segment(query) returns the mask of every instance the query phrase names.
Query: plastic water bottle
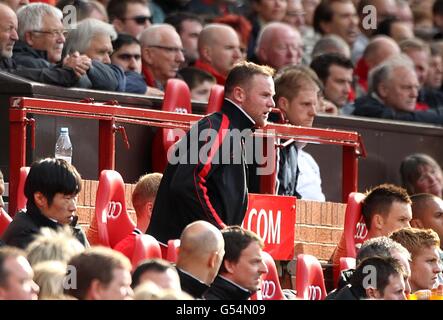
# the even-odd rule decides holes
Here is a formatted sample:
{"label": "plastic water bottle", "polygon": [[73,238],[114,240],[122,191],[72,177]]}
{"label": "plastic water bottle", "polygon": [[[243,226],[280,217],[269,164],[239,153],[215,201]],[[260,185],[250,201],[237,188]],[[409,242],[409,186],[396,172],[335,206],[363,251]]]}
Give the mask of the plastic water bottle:
{"label": "plastic water bottle", "polygon": [[60,130],[60,134],[57,140],[55,147],[55,158],[63,159],[67,161],[67,162],[71,164],[72,162],[72,153],[73,151],[72,146],[69,135],[69,129],[66,127],[62,127]]}

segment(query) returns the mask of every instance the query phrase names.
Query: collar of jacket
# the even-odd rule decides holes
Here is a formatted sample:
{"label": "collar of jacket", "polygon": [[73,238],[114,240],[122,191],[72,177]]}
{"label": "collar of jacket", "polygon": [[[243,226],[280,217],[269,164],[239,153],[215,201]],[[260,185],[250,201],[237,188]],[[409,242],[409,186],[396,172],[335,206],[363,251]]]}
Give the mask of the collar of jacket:
{"label": "collar of jacket", "polygon": [[149,68],[144,64],[142,64],[142,73],[145,79],[146,84],[151,87],[154,87],[160,90],[164,91],[165,89],[165,87],[159,81],[155,79],[153,74]]}
{"label": "collar of jacket", "polygon": [[46,226],[55,229],[59,227],[62,227],[62,225],[56,222],[55,222],[48,218],[44,215],[42,213],[37,207],[35,204],[31,203],[28,202],[26,212],[31,218],[33,220],[40,226]]}
{"label": "collar of jacket", "polygon": [[252,129],[254,128],[254,124],[251,120],[251,119],[246,116],[244,112],[243,112],[239,109],[240,107],[235,105],[231,102],[229,100],[225,99],[221,111],[225,114],[227,115],[233,126],[233,127],[238,129],[241,131],[245,129]]}
{"label": "collar of jacket", "polygon": [[13,50],[14,54],[19,53],[27,53],[31,55],[35,58],[39,58],[44,59],[49,63],[47,53],[47,51],[41,50],[37,50],[33,48],[23,41],[19,40],[15,43]]}
{"label": "collar of jacket", "polygon": [[216,290],[222,290],[224,295],[229,298],[233,300],[245,300],[249,299],[252,294],[251,292],[231,281],[220,275],[217,275],[217,276],[211,286],[212,289],[212,287]]}
{"label": "collar of jacket", "polygon": [[203,299],[203,295],[209,288],[209,286],[204,283],[190,274],[184,271],[179,268],[176,268],[178,272],[182,289],[182,290],[186,292],[195,298],[199,299]]}

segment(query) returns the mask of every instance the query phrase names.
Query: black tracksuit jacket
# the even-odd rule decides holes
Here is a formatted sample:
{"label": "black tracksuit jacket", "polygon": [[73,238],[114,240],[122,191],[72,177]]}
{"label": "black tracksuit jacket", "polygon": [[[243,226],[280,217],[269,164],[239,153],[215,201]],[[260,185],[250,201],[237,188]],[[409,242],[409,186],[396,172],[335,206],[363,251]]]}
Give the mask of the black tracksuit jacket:
{"label": "black tracksuit jacket", "polygon": [[[227,225],[241,225],[247,208],[247,168],[242,140],[235,138],[228,133],[235,129],[242,131],[246,129],[252,134],[253,121],[241,110],[229,101],[225,99],[221,112],[214,113],[202,119],[176,145],[175,155],[182,151],[178,165],[169,163],[164,173],[157,195],[149,227],[147,233],[153,236],[159,241],[166,244],[169,239],[178,239],[186,226],[197,220],[206,220],[221,229]],[[210,154],[206,160],[199,158],[200,151],[205,154]],[[218,138],[208,135],[208,129],[213,129],[212,134],[216,133]],[[221,158],[230,159],[228,164],[221,162]],[[190,164],[190,157],[198,158],[193,160]],[[194,149],[191,143],[198,143],[198,146],[194,144]],[[224,144],[229,143],[229,147]]]}

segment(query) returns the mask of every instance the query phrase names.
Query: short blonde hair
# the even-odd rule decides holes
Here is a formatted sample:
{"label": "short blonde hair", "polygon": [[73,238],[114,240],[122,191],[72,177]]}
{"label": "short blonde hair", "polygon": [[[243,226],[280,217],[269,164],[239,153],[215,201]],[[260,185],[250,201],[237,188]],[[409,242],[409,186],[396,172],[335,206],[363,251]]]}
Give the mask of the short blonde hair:
{"label": "short blonde hair", "polygon": [[152,199],[155,199],[161,180],[163,175],[160,173],[152,173],[141,176],[137,182],[132,194],[132,202],[133,206],[136,211],[143,206]]}
{"label": "short blonde hair", "polygon": [[64,297],[64,284],[67,268],[66,263],[59,261],[44,261],[37,263],[34,267],[33,265],[34,276],[33,280],[36,282],[40,289],[39,292],[39,299],[59,299]]}
{"label": "short blonde hair", "polygon": [[27,258],[32,267],[33,266],[40,262],[51,260],[60,261],[67,263],[71,257],[84,251],[84,247],[75,237],[69,227],[66,227],[55,230],[46,227],[41,229],[39,234],[36,236],[35,240],[30,243],[26,249]]}
{"label": "short blonde hair", "polygon": [[434,246],[438,248],[440,247],[440,240],[438,234],[434,230],[430,229],[406,228],[393,232],[390,238],[404,246],[411,254],[412,259],[421,252],[423,248],[433,247]]}

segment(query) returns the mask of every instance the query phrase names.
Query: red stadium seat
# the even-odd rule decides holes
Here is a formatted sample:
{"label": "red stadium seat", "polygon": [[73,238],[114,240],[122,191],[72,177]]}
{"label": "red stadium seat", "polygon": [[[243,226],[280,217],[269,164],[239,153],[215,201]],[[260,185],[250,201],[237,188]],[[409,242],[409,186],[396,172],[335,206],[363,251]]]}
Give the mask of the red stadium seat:
{"label": "red stadium seat", "polygon": [[96,198],[95,211],[97,222],[99,243],[102,245],[113,248],[117,243],[130,234],[131,234],[135,227],[134,223],[129,216],[126,210],[125,192],[123,179],[119,173],[113,170],[103,170],[100,175]]}
{"label": "red stadium seat", "polygon": [[273,260],[272,256],[268,253],[263,250],[262,255],[263,260],[267,267],[268,271],[267,275],[263,275],[263,278],[261,294],[263,300],[285,300],[285,297],[281,287],[274,259]]}
{"label": "red stadium seat", "polygon": [[161,253],[160,245],[155,238],[149,235],[145,234],[137,234],[135,238],[135,243],[134,252],[131,261],[134,270],[138,265],[142,261],[146,259],[155,258],[162,258]]}
{"label": "red stadium seat", "polygon": [[220,111],[222,107],[224,98],[224,86],[223,86],[216,84],[211,89],[211,90],[207,106],[206,114],[209,114]]}
{"label": "red stadium seat", "polygon": [[345,270],[351,269],[355,269],[356,265],[356,260],[355,258],[347,257],[341,257],[340,260],[340,272],[344,271]]}
{"label": "red stadium seat", "polygon": [[326,292],[324,279],[323,272],[321,265],[317,258],[311,255],[305,254],[300,254],[297,256],[296,271],[296,285],[297,297],[304,300],[324,300],[326,296]]}
{"label": "red stadium seat", "polygon": [[349,257],[355,258],[357,250],[366,239],[368,232],[361,211],[361,203],[365,197],[363,193],[353,192],[349,194],[346,210],[345,213],[344,232],[346,243],[346,256]]}
{"label": "red stadium seat", "polygon": [[178,255],[178,251],[180,246],[180,240],[178,239],[172,239],[168,241],[168,245],[167,254],[166,260],[172,263],[176,263]]}
{"label": "red stadium seat", "polygon": [[[189,88],[183,80],[177,79],[168,79],[166,87],[161,111],[165,111],[181,113],[192,113],[191,104],[191,97]],[[162,128],[158,128],[158,129],[153,140],[152,153],[152,168],[154,172],[164,172],[167,164],[167,154],[171,146],[182,137],[180,136],[175,136],[176,131],[172,129]]]}
{"label": "red stadium seat", "polygon": [[[342,237],[345,243],[346,249],[345,257],[355,258],[357,250],[366,239],[368,232],[363,216],[361,212],[361,203],[365,197],[363,193],[353,192],[349,194],[345,214],[344,229]],[[334,284],[337,285],[340,272],[340,265],[333,265],[333,274]]]}
{"label": "red stadium seat", "polygon": [[26,179],[30,169],[30,167],[21,167],[20,169],[20,173],[18,186],[17,193],[17,211],[19,211],[22,209],[26,208],[27,200],[27,199],[24,193],[24,187]]}
{"label": "red stadium seat", "polygon": [[0,208],[0,237],[7,228],[12,220],[12,219],[8,214],[3,208]]}

